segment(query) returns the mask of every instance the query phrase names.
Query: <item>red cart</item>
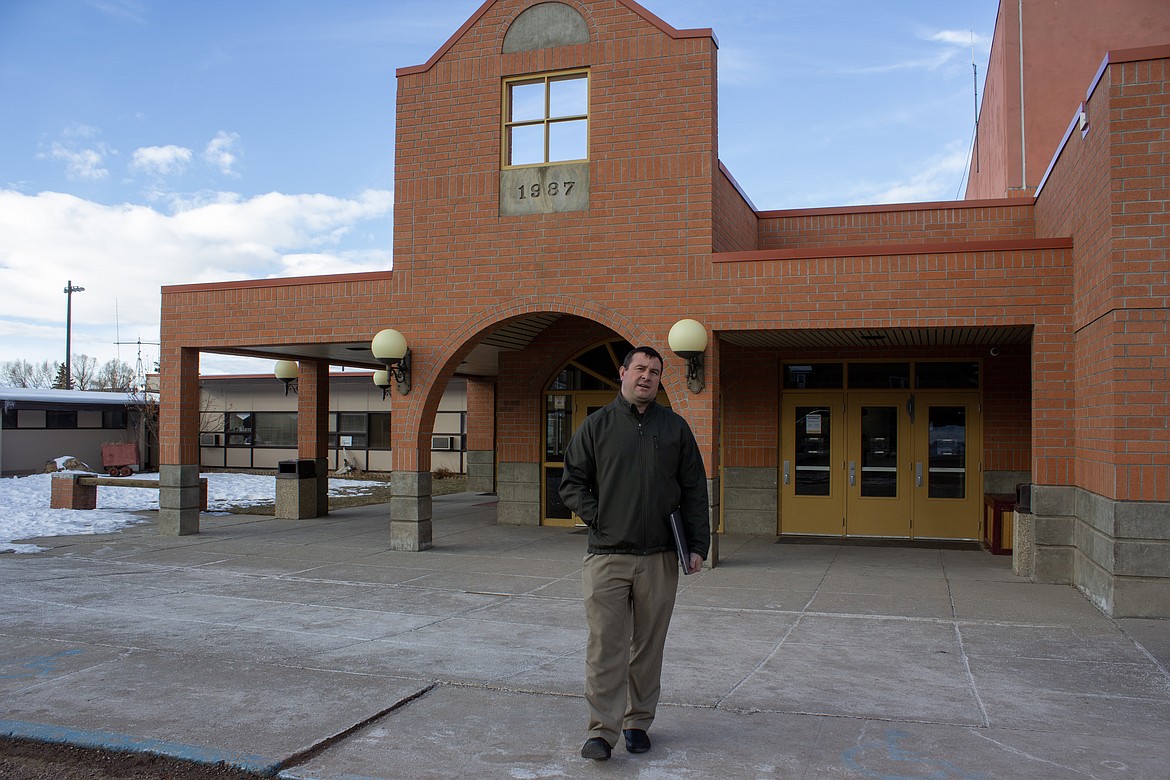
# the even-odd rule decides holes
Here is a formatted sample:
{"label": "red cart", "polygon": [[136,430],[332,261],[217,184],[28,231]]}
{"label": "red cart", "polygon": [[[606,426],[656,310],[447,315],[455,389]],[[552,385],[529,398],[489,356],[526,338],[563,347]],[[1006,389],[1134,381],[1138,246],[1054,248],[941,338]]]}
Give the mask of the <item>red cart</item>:
{"label": "red cart", "polygon": [[131,467],[139,463],[139,450],[136,442],[128,443],[113,443],[101,445],[102,465],[108,475],[113,476],[130,476],[133,471]]}

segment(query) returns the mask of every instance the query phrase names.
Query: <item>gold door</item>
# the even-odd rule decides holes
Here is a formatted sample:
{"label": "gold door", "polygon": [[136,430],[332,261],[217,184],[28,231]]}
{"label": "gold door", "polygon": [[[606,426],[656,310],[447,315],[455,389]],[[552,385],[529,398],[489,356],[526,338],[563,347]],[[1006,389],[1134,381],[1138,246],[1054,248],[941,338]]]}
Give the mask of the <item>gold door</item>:
{"label": "gold door", "polygon": [[982,508],[982,432],[979,393],[916,393],[914,399],[913,464],[912,468],[914,532],[915,538],[977,539]]}
{"label": "gold door", "polygon": [[846,453],[845,480],[846,486],[845,533],[849,536],[911,537],[912,495],[910,474],[911,452],[910,418],[907,407],[909,394],[905,392],[870,391],[849,394],[846,434]]}
{"label": "gold door", "polygon": [[559,500],[559,484],[563,470],[564,450],[573,434],[588,415],[603,408],[614,400],[617,391],[598,391],[551,394],[546,398],[546,454],[543,469],[545,477],[545,504],[543,524],[553,526],[572,526],[581,524],[581,520]]}
{"label": "gold door", "polygon": [[838,392],[785,395],[782,406],[781,439],[782,443],[781,504],[780,533],[791,534],[842,535],[844,531],[845,491],[842,467],[844,460],[844,395]]}

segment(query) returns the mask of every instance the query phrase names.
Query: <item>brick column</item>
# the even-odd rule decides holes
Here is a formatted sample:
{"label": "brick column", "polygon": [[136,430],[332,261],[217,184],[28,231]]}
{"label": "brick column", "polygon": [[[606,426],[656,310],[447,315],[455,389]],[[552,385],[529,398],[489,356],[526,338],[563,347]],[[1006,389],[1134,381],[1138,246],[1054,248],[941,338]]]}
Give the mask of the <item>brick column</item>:
{"label": "brick column", "polygon": [[495,382],[472,378],[467,378],[467,489],[472,492],[496,493],[495,430]]}
{"label": "brick column", "polygon": [[199,414],[200,398],[199,375],[199,350],[172,345],[164,331],[163,346],[160,357],[160,405],[159,532],[164,535],[186,535],[199,533],[200,489],[199,446]]}

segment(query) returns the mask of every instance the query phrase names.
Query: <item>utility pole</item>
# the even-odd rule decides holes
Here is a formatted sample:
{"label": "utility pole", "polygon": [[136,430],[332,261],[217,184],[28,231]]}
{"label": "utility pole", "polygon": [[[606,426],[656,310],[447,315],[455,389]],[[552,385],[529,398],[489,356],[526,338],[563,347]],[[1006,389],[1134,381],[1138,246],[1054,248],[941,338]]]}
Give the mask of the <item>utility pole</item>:
{"label": "utility pole", "polygon": [[66,389],[72,389],[71,368],[71,298],[73,293],[84,291],[83,287],[73,285],[70,279],[63,291],[67,296],[67,324],[66,347],[65,374],[65,379]]}

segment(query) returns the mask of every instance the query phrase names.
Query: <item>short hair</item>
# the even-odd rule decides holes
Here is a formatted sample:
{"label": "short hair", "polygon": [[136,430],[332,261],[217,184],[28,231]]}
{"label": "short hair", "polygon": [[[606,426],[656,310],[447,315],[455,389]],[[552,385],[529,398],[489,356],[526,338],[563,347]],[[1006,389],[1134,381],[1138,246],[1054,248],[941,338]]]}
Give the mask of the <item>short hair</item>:
{"label": "short hair", "polygon": [[626,355],[623,361],[623,367],[628,369],[632,361],[635,354],[644,354],[651,358],[657,359],[664,368],[665,362],[661,354],[653,348],[648,346],[639,346],[630,350]]}

